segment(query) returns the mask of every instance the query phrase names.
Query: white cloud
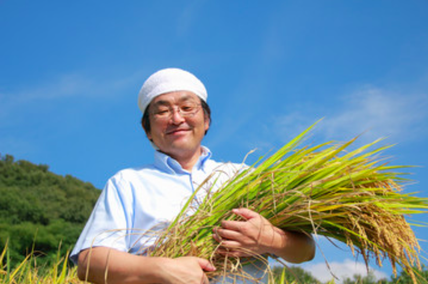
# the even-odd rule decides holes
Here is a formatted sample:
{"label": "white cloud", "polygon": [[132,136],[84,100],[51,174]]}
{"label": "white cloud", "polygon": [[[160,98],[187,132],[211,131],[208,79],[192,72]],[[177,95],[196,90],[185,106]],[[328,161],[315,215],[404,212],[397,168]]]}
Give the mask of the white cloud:
{"label": "white cloud", "polygon": [[81,95],[83,91],[88,89],[91,84],[89,80],[75,74],[68,74],[56,78],[52,78],[48,81],[37,85],[31,86],[25,86],[20,90],[13,94],[7,93],[0,94],[3,102],[13,105],[35,100],[43,100],[64,97],[74,96],[77,94]]}
{"label": "white cloud", "polygon": [[9,127],[23,122],[25,117],[27,117],[29,112],[33,113],[37,111],[45,111],[50,102],[55,102],[60,99],[76,97],[84,97],[92,87],[93,83],[90,82],[82,77],[74,75],[67,75],[56,78],[54,78],[50,81],[31,86],[25,86],[20,89],[13,92],[5,93],[0,93],[0,127]]}
{"label": "white cloud", "polygon": [[[0,126],[8,125],[20,117],[19,114],[26,110],[43,109],[47,105],[52,102],[57,106],[63,103],[59,100],[74,98],[83,99],[98,99],[102,98],[102,103],[110,99],[116,97],[122,97],[126,94],[134,97],[136,102],[138,92],[138,88],[141,78],[141,72],[136,72],[130,76],[113,80],[106,78],[94,78],[80,74],[65,74],[50,78],[46,81],[40,82],[31,86],[26,85],[12,92],[0,93]],[[133,87],[132,91],[125,90]]]}
{"label": "white cloud", "polygon": [[365,134],[360,138],[365,142],[372,141],[381,137],[387,137],[396,142],[400,142],[411,139],[415,137],[425,135],[423,131],[424,127],[423,123],[426,123],[428,102],[428,94],[413,93],[409,94],[373,87],[364,87],[348,95],[343,96],[340,101],[336,101],[328,100],[324,106],[312,106],[305,108],[305,112],[299,111],[294,112],[282,117],[276,118],[278,128],[285,130],[278,132],[287,133],[286,140],[296,135],[304,129],[322,117],[324,117],[323,121],[316,127],[318,133],[329,140],[348,140],[360,134]]}
{"label": "white cloud", "polygon": [[[367,269],[365,264],[361,262],[354,261],[350,259],[346,259],[342,262],[330,262],[329,264],[330,270],[325,263],[319,263],[303,265],[302,267],[309,272],[315,277],[322,282],[326,282],[334,278],[333,274],[338,278],[336,282],[338,284],[342,283],[346,278],[352,279],[354,274],[355,275],[367,276]],[[389,278],[385,273],[372,268],[369,268],[377,280],[385,278]]]}
{"label": "white cloud", "polygon": [[338,111],[331,117],[326,117],[324,131],[330,138],[339,134],[349,137],[357,135],[368,130],[368,136],[375,139],[380,135],[391,137],[395,139],[402,135],[412,135],[420,127],[420,123],[426,116],[426,108],[428,105],[428,96],[426,95],[396,93],[391,91],[371,87],[367,87],[348,96],[342,110]]}
{"label": "white cloud", "polygon": [[136,98],[138,91],[138,87],[143,84],[142,75],[145,72],[137,72],[125,77],[119,77],[112,79],[104,77],[100,78],[97,78],[83,74],[75,73],[62,74],[44,81],[39,82],[35,85],[31,86],[25,86],[18,90],[12,93],[0,93],[1,102],[18,103],[35,100],[47,100],[68,97],[100,97],[113,96],[118,94],[118,90],[131,86],[137,89],[135,96]]}

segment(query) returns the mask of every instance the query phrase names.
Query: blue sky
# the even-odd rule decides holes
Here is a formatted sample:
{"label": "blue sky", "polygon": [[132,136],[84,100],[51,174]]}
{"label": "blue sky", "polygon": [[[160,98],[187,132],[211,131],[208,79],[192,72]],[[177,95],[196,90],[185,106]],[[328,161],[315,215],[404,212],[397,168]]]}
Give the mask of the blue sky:
{"label": "blue sky", "polygon": [[[53,172],[64,175],[70,174],[101,188],[109,177],[121,169],[152,162],[153,151],[139,125],[141,115],[137,106],[137,94],[145,79],[159,68],[178,67],[194,72],[208,88],[208,101],[212,109],[213,124],[203,143],[213,151],[216,160],[240,162],[250,150],[257,148],[250,160],[277,148],[320,118],[324,118],[307,142],[312,144],[333,140],[343,141],[363,133],[359,140],[360,145],[381,137],[387,137],[384,143],[397,145],[383,154],[391,157],[391,163],[422,166],[411,170],[415,183],[407,187],[406,191],[418,191],[420,196],[428,196],[426,170],[428,157],[426,147],[428,140],[428,2],[423,0],[343,1],[162,1],[20,1],[0,0],[0,152],[37,163],[48,164]],[[321,239],[320,244],[328,261],[350,274],[359,269],[349,251],[336,250]],[[317,258],[305,266],[314,272],[325,261],[319,252]],[[391,267],[386,263],[382,269],[371,263],[378,273],[391,274]],[[415,229],[419,238],[427,239],[428,229]],[[421,245],[427,251],[427,243]]]}

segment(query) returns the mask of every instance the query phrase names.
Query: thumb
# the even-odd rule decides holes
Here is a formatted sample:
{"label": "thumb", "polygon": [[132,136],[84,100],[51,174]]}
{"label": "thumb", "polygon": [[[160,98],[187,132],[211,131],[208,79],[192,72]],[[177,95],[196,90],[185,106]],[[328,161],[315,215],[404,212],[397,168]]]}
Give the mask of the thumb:
{"label": "thumb", "polygon": [[260,216],[259,214],[249,209],[245,208],[236,208],[232,210],[233,213],[247,220],[255,218]]}
{"label": "thumb", "polygon": [[215,271],[216,269],[208,260],[201,258],[199,258],[197,259],[200,266],[204,271]]}

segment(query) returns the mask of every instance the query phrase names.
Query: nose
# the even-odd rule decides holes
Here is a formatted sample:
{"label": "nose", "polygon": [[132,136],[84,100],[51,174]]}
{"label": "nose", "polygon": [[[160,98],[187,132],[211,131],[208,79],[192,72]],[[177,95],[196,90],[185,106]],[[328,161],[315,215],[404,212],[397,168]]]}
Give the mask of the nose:
{"label": "nose", "polygon": [[171,116],[171,120],[174,124],[178,124],[182,123],[185,119],[184,118],[181,114],[180,110],[177,108],[173,108],[172,111]]}

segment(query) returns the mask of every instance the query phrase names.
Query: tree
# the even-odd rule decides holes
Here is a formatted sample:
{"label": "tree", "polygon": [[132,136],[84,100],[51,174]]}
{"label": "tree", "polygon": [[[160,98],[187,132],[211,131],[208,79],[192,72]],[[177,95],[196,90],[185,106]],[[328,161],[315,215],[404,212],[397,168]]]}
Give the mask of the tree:
{"label": "tree", "polygon": [[[85,224],[100,193],[93,185],[68,175],[64,177],[50,172],[48,165],[36,165],[24,160],[15,161],[12,155],[0,156],[0,254],[8,240],[8,251],[12,259],[12,263],[17,263],[33,250],[43,256],[49,255],[56,256],[61,243],[61,254],[72,248]],[[50,257],[42,257],[48,261]]]}
{"label": "tree", "polygon": [[[304,270],[303,268],[295,266],[287,267],[283,267],[275,266],[272,270],[274,276],[275,282],[276,283],[280,284],[287,283],[294,283],[317,284],[321,284],[321,282],[314,277],[313,277],[311,273]],[[284,272],[285,274],[284,281],[282,282],[280,281],[283,274]]]}
{"label": "tree", "polygon": [[[392,276],[392,281],[389,283],[398,284],[412,284],[414,283],[410,275],[403,271],[401,271],[401,273],[395,277],[396,276]],[[418,283],[428,283],[428,268],[426,265],[422,265],[421,269],[415,269],[414,272],[415,272]]]}
{"label": "tree", "polygon": [[353,275],[353,279],[347,278],[343,281],[343,284],[387,284],[389,280],[385,279],[376,280],[376,278],[373,272],[374,271],[369,271],[369,273],[368,274],[364,276],[360,275],[357,274]]}

